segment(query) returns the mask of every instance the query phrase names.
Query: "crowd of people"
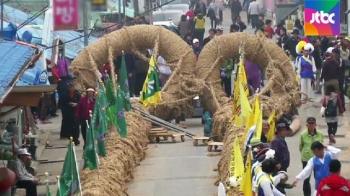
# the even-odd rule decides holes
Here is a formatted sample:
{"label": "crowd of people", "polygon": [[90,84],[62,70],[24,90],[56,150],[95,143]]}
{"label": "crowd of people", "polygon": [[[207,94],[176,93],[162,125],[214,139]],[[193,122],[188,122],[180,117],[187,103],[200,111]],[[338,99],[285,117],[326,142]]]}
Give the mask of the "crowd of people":
{"label": "crowd of people", "polygon": [[[270,128],[266,118],[264,118],[261,139],[252,137],[256,130],[256,126],[251,127],[248,131],[245,143],[246,148],[245,153],[245,161],[249,152],[252,152],[253,156],[252,169],[252,176],[253,190],[257,195],[274,196],[282,196],[286,195],[287,190],[296,187],[299,181],[303,181],[303,196],[309,196],[313,195],[316,196],[341,195],[345,196],[350,194],[350,183],[340,175],[341,168],[341,164],[338,158],[341,152],[341,150],[330,145],[324,145],[322,130],[317,130],[316,118],[312,117],[308,117],[306,121],[306,129],[300,135],[299,146],[299,150],[301,154],[301,164],[303,169],[295,178],[292,184],[287,183],[288,177],[287,171],[290,166],[291,157],[288,145],[285,139],[290,129],[290,123],[287,116],[283,116],[276,124],[276,130],[274,139],[269,142],[266,136]],[[310,181],[312,171],[314,172],[315,186],[311,188]],[[334,138],[329,139],[334,142]]]}

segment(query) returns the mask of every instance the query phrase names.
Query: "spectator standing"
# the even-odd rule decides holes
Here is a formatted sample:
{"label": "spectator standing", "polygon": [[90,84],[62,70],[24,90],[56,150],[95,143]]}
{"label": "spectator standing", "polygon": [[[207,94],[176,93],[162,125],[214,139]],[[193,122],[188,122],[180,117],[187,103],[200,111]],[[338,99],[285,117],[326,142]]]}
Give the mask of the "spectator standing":
{"label": "spectator standing", "polygon": [[232,59],[229,59],[224,62],[221,67],[221,72],[220,74],[222,82],[222,86],[224,87],[224,90],[228,98],[229,97],[232,95],[231,78],[232,72],[234,65],[234,63]]}
{"label": "spectator standing", "polygon": [[200,43],[203,43],[204,36],[205,30],[205,19],[202,14],[203,13],[199,13],[194,19],[195,28],[194,30],[193,37],[199,40]]}
{"label": "spectator standing", "polygon": [[350,37],[345,37],[341,42],[341,44],[339,48],[340,53],[340,57],[337,58],[340,66],[339,74],[339,85],[340,95],[342,102],[344,110],[345,108],[345,91],[344,87],[345,79],[345,72],[346,70],[345,65],[348,61],[349,63],[350,54],[350,50],[348,49],[350,40]]}
{"label": "spectator standing", "polygon": [[265,28],[266,34],[266,38],[272,39],[273,35],[274,35],[274,31],[272,27],[271,28],[272,22],[272,20],[268,19],[265,21]]}
{"label": "spectator standing", "polygon": [[236,21],[236,17],[241,15],[240,14],[240,13],[242,10],[243,9],[241,4],[239,0],[233,0],[231,4],[231,15],[232,23],[235,23]]}
{"label": "spectator standing", "polygon": [[321,94],[321,88],[320,81],[322,65],[323,61],[322,54],[323,54],[320,45],[321,47],[321,42],[319,38],[316,38],[313,42],[314,50],[312,54],[313,57],[315,62],[316,70],[316,94]]}
{"label": "spectator standing", "polygon": [[185,13],[187,14],[185,14],[190,23],[191,27],[191,31],[193,31],[194,27],[194,16],[195,18],[194,7],[192,6],[190,6],[188,11]]}
{"label": "spectator standing", "polygon": [[85,96],[81,97],[76,107],[75,115],[75,119],[79,122],[81,131],[81,134],[83,138],[84,144],[83,148],[85,149],[86,140],[87,124],[87,120],[90,124],[91,121],[90,112],[94,112],[95,100],[96,102],[95,95],[95,90],[93,87],[89,87],[86,89],[86,93]]}
{"label": "spectator standing", "polygon": [[164,86],[170,77],[170,76],[172,73],[172,72],[170,68],[167,64],[165,59],[161,56],[158,56],[157,60],[157,64],[159,71],[159,79],[162,87]]}
{"label": "spectator standing", "polygon": [[290,37],[287,41],[284,46],[284,48],[289,54],[290,52],[290,57],[292,61],[295,61],[298,55],[296,51],[296,47],[300,40],[301,40],[299,36],[299,30],[295,29],[294,29],[292,33],[292,37]]}
{"label": "spectator standing", "polygon": [[349,181],[344,178],[340,175],[341,169],[341,165],[340,161],[335,159],[336,160],[331,160],[329,164],[329,168],[330,176],[323,179],[322,180],[319,185],[317,191],[318,196],[349,196],[350,194],[350,186]]}
{"label": "spectator standing", "polygon": [[[275,137],[271,143],[271,148],[276,151],[275,152],[275,156],[277,172],[282,171],[287,172],[287,170],[290,164],[290,152],[286,140],[285,142],[285,137],[287,136],[290,129],[289,124],[286,120],[282,119],[277,123],[276,128],[276,135]],[[278,187],[276,188],[284,194],[285,194],[285,186],[284,184],[280,184],[276,186]]]}
{"label": "spectator standing", "polygon": [[239,27],[239,32],[243,32],[247,27],[243,21],[242,21],[240,16],[236,16],[235,20],[235,24]]}
{"label": "spectator standing", "polygon": [[60,135],[61,139],[68,139],[73,136],[73,140],[76,146],[80,144],[79,137],[80,133],[79,128],[79,122],[77,122],[75,118],[76,108],[79,101],[81,97],[80,93],[75,89],[74,84],[69,84],[69,88],[65,91],[68,91],[61,97],[60,98],[61,102],[62,120]]}
{"label": "spectator standing", "polygon": [[184,38],[187,34],[191,32],[191,25],[189,19],[188,21],[186,15],[182,15],[179,23],[178,24],[178,28],[181,38]]}
{"label": "spectator standing", "polygon": [[223,19],[223,13],[225,9],[224,2],[223,0],[217,0],[215,1],[216,3],[219,7],[219,17],[218,24],[221,25],[222,25]]}
{"label": "spectator standing", "polygon": [[294,23],[294,29],[292,30],[296,29],[299,31],[299,35],[302,39],[304,36],[304,28],[302,24],[301,23],[300,19],[296,19]]}
{"label": "spectator standing", "polygon": [[198,57],[202,50],[202,48],[198,39],[194,38],[196,39],[193,39],[193,43],[192,48],[195,55],[198,61]]}
{"label": "spectator standing", "polygon": [[343,115],[344,110],[342,106],[342,103],[340,97],[335,91],[335,87],[332,85],[328,85],[325,92],[325,95],[322,101],[322,107],[324,108],[324,112],[322,112],[322,116],[324,116],[328,127],[329,145],[335,144],[336,143],[335,139],[335,135],[337,131],[338,125],[338,117],[339,115]]}
{"label": "spectator standing", "polygon": [[258,20],[258,19],[260,12],[261,12],[259,3],[255,0],[252,0],[249,5],[248,12],[249,18],[251,19],[252,29],[257,28]]}
{"label": "spectator standing", "polygon": [[[319,131],[315,128],[317,127],[316,120],[314,117],[308,117],[306,121],[307,123],[306,125],[307,129],[301,133],[299,143],[299,150],[301,154],[301,157],[302,167],[305,168],[307,164],[308,160],[310,160],[314,155],[311,149],[311,146],[313,142],[318,141],[322,143],[323,143],[323,135],[322,131]],[[311,189],[310,180],[310,176],[304,180],[303,185],[303,192],[304,196],[311,196],[312,192]]]}
{"label": "spectator standing", "polygon": [[209,36],[208,37],[204,39],[203,43],[203,47],[212,40],[215,36],[217,32],[215,28],[214,30],[213,28],[209,30]]}
{"label": "spectator standing", "polygon": [[285,28],[283,27],[281,27],[279,33],[279,37],[277,43],[283,50],[285,45],[289,39],[289,35],[288,37],[287,32]]}

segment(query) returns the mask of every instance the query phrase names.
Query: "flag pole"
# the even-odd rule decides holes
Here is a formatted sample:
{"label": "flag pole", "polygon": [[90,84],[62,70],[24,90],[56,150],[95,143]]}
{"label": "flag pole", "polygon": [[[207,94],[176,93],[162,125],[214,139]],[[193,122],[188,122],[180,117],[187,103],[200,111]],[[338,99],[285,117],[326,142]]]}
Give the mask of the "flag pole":
{"label": "flag pole", "polygon": [[75,145],[75,143],[73,141],[73,137],[70,137],[70,143],[69,150],[71,151],[70,154],[71,158],[70,156],[70,168],[71,172],[70,170],[71,174],[71,185],[70,189],[71,188],[70,192],[74,194],[73,191],[73,172],[74,174],[73,165],[74,167],[73,162],[73,145]]}
{"label": "flag pole", "polygon": [[[45,172],[45,179],[46,187],[47,187],[49,186],[48,180],[49,174],[48,172]],[[47,191],[46,195],[49,195],[48,191],[50,190],[47,188],[45,189],[47,189]]]}
{"label": "flag pole", "polygon": [[60,193],[56,196],[61,196],[60,185],[60,181],[59,183],[60,179],[60,176],[58,175],[56,176],[57,182],[57,187],[58,191],[56,192]]}

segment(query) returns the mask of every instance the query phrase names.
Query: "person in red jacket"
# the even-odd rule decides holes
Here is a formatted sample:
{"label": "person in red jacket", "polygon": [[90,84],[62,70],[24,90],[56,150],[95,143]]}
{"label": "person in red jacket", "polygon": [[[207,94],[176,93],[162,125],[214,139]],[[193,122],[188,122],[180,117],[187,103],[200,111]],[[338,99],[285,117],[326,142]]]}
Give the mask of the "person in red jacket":
{"label": "person in red jacket", "polygon": [[335,159],[329,163],[329,170],[331,174],[329,177],[323,179],[320,183],[318,187],[317,194],[317,196],[350,196],[350,183],[344,178],[340,175],[341,168],[341,164],[339,160]]}
{"label": "person in red jacket", "polygon": [[86,95],[80,99],[76,107],[75,117],[77,121],[79,121],[82,136],[84,141],[84,145],[83,148],[85,149],[87,125],[86,121],[90,122],[90,111],[94,112],[95,98],[95,89],[92,87],[88,87],[86,90]]}

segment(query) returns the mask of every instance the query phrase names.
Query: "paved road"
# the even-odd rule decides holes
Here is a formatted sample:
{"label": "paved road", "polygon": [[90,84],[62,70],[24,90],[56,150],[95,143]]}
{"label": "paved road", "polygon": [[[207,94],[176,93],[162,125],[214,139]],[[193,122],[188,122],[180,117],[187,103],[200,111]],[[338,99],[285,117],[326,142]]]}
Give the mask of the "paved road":
{"label": "paved road", "polygon": [[[207,148],[203,146],[193,147],[191,139],[187,138],[186,142],[171,143],[149,144],[149,148],[147,151],[147,157],[136,170],[134,182],[129,184],[129,195],[134,196],[210,196],[216,194],[217,187],[213,185],[218,173],[213,171],[216,166],[220,158],[219,156],[208,156]],[[300,155],[298,151],[299,133],[293,137],[287,139],[288,144],[293,158],[288,172],[290,177],[292,181],[295,175],[301,170]],[[312,115],[317,117],[319,128],[326,133],[326,124],[319,114],[320,102],[316,102],[302,107],[300,113],[304,125],[306,117]],[[67,141],[59,140],[60,117],[51,120],[55,123],[48,125],[39,125],[43,129],[51,129],[52,133],[49,138],[50,144],[57,146],[67,145]],[[58,163],[44,164],[37,166],[39,176],[49,171],[53,174],[49,178],[50,181],[55,181],[55,176],[61,172],[63,162]],[[57,148],[59,149],[45,149],[40,157],[52,160],[63,160],[67,149]],[[200,123],[200,119],[188,119],[185,123],[189,126],[188,130],[197,134],[202,134],[203,128]],[[339,134],[344,135],[349,128],[350,125],[346,117],[340,119]],[[224,11],[225,18],[223,27],[225,34],[229,32],[230,19],[229,11]],[[344,147],[349,147],[350,145],[346,137],[337,139],[337,146]],[[289,196],[298,196],[302,195],[300,183],[298,187],[288,192]],[[350,175],[349,165],[344,163],[343,172],[348,178]],[[82,153],[82,148],[80,145],[77,149],[78,162],[82,165],[81,157]],[[45,194],[45,186],[41,186],[38,191]],[[349,161],[349,157],[344,156],[345,152],[340,159]],[[51,186],[52,193],[56,193],[56,186]],[[209,22],[206,23],[206,30],[210,29]],[[249,28],[247,33],[253,33],[253,29]],[[245,14],[242,14],[243,21],[246,20]],[[343,116],[350,116],[349,111]],[[318,96],[318,100],[322,99]]]}

